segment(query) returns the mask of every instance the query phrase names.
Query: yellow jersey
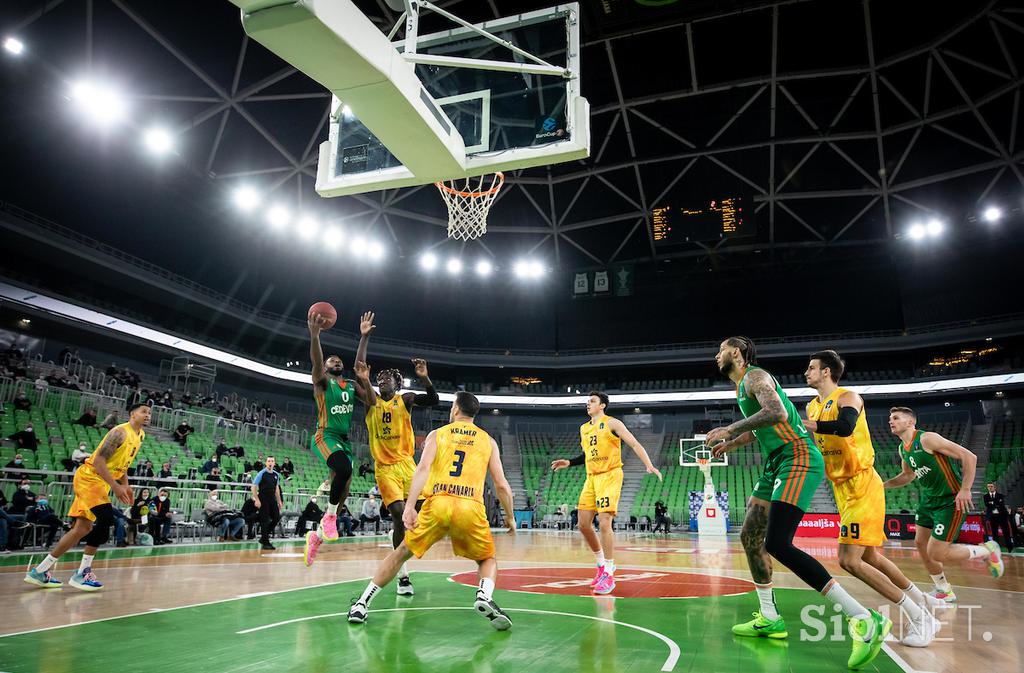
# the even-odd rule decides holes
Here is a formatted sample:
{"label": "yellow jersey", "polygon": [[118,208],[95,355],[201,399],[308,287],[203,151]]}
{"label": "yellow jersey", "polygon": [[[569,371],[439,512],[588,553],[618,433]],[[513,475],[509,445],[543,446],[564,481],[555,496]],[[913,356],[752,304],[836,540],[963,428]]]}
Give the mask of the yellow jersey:
{"label": "yellow jersey", "polygon": [[[824,458],[827,477],[836,484],[840,484],[862,472],[873,468],[874,452],[866,419],[865,409],[861,409],[852,435],[848,437],[841,437],[834,435],[825,435],[814,433],[814,438]],[[839,398],[848,391],[844,388],[840,387],[823,400],[815,398],[808,402],[806,409],[808,419],[815,421],[833,421],[838,419],[840,409]]]}
{"label": "yellow jersey", "polygon": [[437,450],[431,466],[428,481],[430,488],[429,498],[443,496],[464,498],[483,503],[483,489],[493,448],[491,438],[485,431],[471,423],[460,421],[443,426],[435,431]]}
{"label": "yellow jersey", "polygon": [[375,404],[367,410],[365,419],[368,430],[370,448],[373,459],[377,464],[390,465],[395,464],[412,457],[415,449],[415,439],[411,419],[411,414],[400,394],[395,394],[392,399],[386,401],[378,395]]}
{"label": "yellow jersey", "polygon": [[595,422],[590,420],[580,426],[581,447],[585,455],[587,474],[601,474],[622,467],[621,452],[621,439],[615,435],[609,426],[609,421],[613,419],[608,416],[603,416]]}
{"label": "yellow jersey", "polygon": [[[116,426],[110,432],[121,429],[125,432],[125,439],[115,450],[113,454],[107,461],[107,467],[114,479],[119,480],[124,476],[134,460],[145,436],[145,432],[141,430],[137,432],[127,422]],[[98,446],[78,470],[82,477],[102,481],[101,477],[97,474],[93,468],[94,461],[99,451]]]}

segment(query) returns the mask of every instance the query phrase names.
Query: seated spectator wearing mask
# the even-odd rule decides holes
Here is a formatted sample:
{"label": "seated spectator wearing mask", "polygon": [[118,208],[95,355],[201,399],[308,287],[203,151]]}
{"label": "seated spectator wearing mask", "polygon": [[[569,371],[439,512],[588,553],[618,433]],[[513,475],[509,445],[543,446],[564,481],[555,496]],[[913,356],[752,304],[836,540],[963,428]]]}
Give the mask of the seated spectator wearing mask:
{"label": "seated spectator wearing mask", "polygon": [[295,534],[300,537],[304,537],[307,531],[307,524],[313,524],[313,529],[319,523],[324,513],[317,504],[317,495],[312,495],[305,508],[297,520],[296,525]]}
{"label": "seated spectator wearing mask", "polygon": [[175,430],[173,435],[175,441],[183,447],[187,445],[187,439],[190,434],[194,432],[193,428],[183,421]]}
{"label": "seated spectator wearing mask", "polygon": [[32,405],[25,393],[19,393],[14,399],[13,404],[15,410],[30,412]]}
{"label": "seated spectator wearing mask", "polygon": [[13,434],[9,438],[17,444],[19,450],[28,450],[35,451],[38,446],[38,439],[31,424],[28,424],[24,430]]}
{"label": "seated spectator wearing mask", "polygon": [[157,478],[164,484],[170,487],[173,487],[177,484],[173,481],[168,482],[167,480],[173,480],[174,476],[169,462],[164,462],[157,476]]}
{"label": "seated spectator wearing mask", "polygon": [[57,531],[61,529],[63,524],[49,504],[49,499],[47,495],[43,494],[37,498],[35,507],[28,508],[26,519],[29,523],[39,526],[44,526],[48,528],[46,542],[46,547],[51,547],[54,541]]}
{"label": "seated spectator wearing mask", "polygon": [[130,522],[136,530],[144,531],[149,525],[149,518],[151,511],[151,507],[150,503],[151,495],[149,488],[143,488],[136,497],[129,514]]}
{"label": "seated spectator wearing mask", "polygon": [[168,489],[161,488],[156,499],[152,503],[152,510],[150,513],[150,532],[154,539],[154,544],[169,544],[173,542],[169,537],[171,529],[172,518],[171,513],[171,507]]}
{"label": "seated spectator wearing mask", "polygon": [[94,427],[97,423],[97,418],[95,410],[91,408],[87,408],[79,418],[71,424],[76,424],[88,427]]}
{"label": "seated spectator wearing mask", "polygon": [[218,540],[222,541],[242,540],[241,532],[245,522],[245,518],[241,512],[232,509],[225,503],[219,499],[219,493],[217,489],[213,489],[204,505],[204,510],[208,523],[220,532]]}
{"label": "seated spectator wearing mask", "polygon": [[210,490],[216,489],[220,483],[223,483],[223,479],[221,475],[219,466],[214,466],[205,480],[207,488]]}
{"label": "seated spectator wearing mask", "polygon": [[89,449],[88,445],[84,442],[80,442],[78,446],[73,451],[70,458],[62,460],[63,465],[67,471],[73,471],[84,462],[84,460],[90,456],[92,452]]}
{"label": "seated spectator wearing mask", "polygon": [[12,460],[7,463],[5,467],[8,468],[20,469],[24,469],[24,464],[23,455],[20,453],[16,453]]}
{"label": "seated spectator wearing mask", "polygon": [[18,489],[12,497],[12,502],[9,513],[13,515],[20,515],[23,519],[28,508],[36,505],[37,501],[37,497],[35,493],[30,490],[30,483],[28,478],[22,478],[19,483]]}
{"label": "seated spectator wearing mask", "polygon": [[379,533],[379,527],[381,519],[377,502],[374,496],[370,495],[363,503],[362,509],[359,518],[359,529],[365,531],[365,524],[371,522],[375,523],[375,533]]}

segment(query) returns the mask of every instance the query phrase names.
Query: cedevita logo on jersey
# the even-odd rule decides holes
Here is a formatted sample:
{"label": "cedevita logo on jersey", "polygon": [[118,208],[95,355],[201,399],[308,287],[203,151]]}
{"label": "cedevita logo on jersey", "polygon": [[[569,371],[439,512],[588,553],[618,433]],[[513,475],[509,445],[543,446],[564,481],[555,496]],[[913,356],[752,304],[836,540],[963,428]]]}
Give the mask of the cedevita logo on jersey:
{"label": "cedevita logo on jersey", "polygon": [[918,479],[923,477],[931,472],[932,470],[929,466],[924,466],[919,468],[914,469],[914,473]]}
{"label": "cedevita logo on jersey", "polygon": [[332,415],[347,414],[352,413],[354,408],[354,404],[342,404],[340,405],[335,405],[331,407],[330,412]]}

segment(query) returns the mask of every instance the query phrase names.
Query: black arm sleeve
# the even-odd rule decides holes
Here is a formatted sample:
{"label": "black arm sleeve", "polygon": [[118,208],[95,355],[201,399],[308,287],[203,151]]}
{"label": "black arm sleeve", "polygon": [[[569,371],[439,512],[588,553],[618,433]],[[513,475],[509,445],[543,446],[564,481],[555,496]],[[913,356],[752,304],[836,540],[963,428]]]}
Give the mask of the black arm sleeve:
{"label": "black arm sleeve", "polygon": [[428,381],[425,387],[426,392],[422,394],[416,394],[413,398],[413,404],[417,406],[428,407],[436,406],[439,402],[439,397],[432,383]]}
{"label": "black arm sleeve", "polygon": [[834,421],[818,421],[817,424],[816,434],[834,435],[842,437],[847,437],[852,435],[860,414],[856,408],[852,407],[841,407],[838,419]]}
{"label": "black arm sleeve", "polygon": [[585,464],[585,454],[581,453],[569,461],[570,466],[576,466]]}

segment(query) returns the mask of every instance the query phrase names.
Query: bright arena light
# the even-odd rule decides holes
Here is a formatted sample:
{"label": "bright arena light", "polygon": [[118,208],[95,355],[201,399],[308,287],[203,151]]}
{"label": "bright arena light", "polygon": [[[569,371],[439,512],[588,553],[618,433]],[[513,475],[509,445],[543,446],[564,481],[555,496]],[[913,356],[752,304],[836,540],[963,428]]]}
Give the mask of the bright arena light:
{"label": "bright arena light", "polygon": [[514,263],[513,267],[513,271],[516,276],[520,278],[524,278],[528,277],[529,273],[529,263],[523,260],[519,260]]}
{"label": "bright arena light", "polygon": [[367,250],[367,242],[365,238],[361,237],[357,237],[352,240],[351,246],[351,250],[354,254],[359,255],[364,254]]}
{"label": "bright arena light", "polygon": [[333,251],[337,250],[340,248],[342,240],[342,233],[338,228],[331,226],[324,231],[323,241],[326,248]]}
{"label": "bright arena light", "polygon": [[376,261],[381,260],[384,256],[385,252],[384,247],[379,241],[370,241],[367,246],[367,253],[370,258]]}
{"label": "bright arena light", "polygon": [[926,229],[929,236],[936,237],[942,234],[944,227],[943,223],[939,220],[933,218],[927,222]]}
{"label": "bright arena light", "polygon": [[481,260],[477,262],[475,269],[476,273],[480,276],[487,276],[491,274],[493,267],[491,263],[487,260]]}
{"label": "bright arena light", "polygon": [[446,268],[449,274],[455,275],[459,274],[462,270],[462,262],[457,258],[452,258],[447,261]]}
{"label": "bright arena light", "polygon": [[22,54],[24,50],[24,45],[21,41],[14,37],[5,37],[3,46],[6,51],[13,55],[17,56]]}
{"label": "bright arena light", "polygon": [[77,107],[94,122],[102,126],[109,126],[121,121],[127,116],[127,103],[123,96],[115,89],[108,85],[98,85],[89,81],[81,81],[72,85],[70,97]]}
{"label": "bright arena light", "polygon": [[170,133],[166,129],[158,127],[154,127],[147,130],[143,137],[144,143],[148,150],[157,155],[161,155],[170,152],[173,148],[173,139]]}
{"label": "bright arena light", "polygon": [[267,222],[275,229],[283,229],[289,222],[291,218],[289,213],[283,206],[275,205],[267,212]]}
{"label": "bright arena light", "polygon": [[299,237],[307,241],[313,239],[319,229],[319,226],[317,222],[312,216],[304,215],[298,220],[296,228]]}
{"label": "bright arena light", "polygon": [[529,277],[534,278],[538,278],[542,276],[544,272],[544,269],[542,265],[539,261],[533,261],[528,264],[527,270]]}
{"label": "bright arena light", "polygon": [[346,117],[351,117],[352,113],[351,108],[347,105],[343,105],[342,110],[342,114]]}
{"label": "bright arena light", "polygon": [[996,222],[1002,217],[1002,213],[1000,209],[996,207],[988,207],[983,213],[983,217],[985,221],[990,222]]}
{"label": "bright arena light", "polygon": [[236,206],[241,210],[246,212],[250,211],[260,203],[261,199],[259,193],[251,187],[247,186],[243,186],[234,190],[233,195],[233,200]]}
{"label": "bright arena light", "polygon": [[420,264],[422,268],[429,271],[433,270],[437,267],[438,261],[437,257],[433,253],[427,252],[422,255],[420,259]]}
{"label": "bright arena light", "polygon": [[923,224],[917,223],[913,223],[910,227],[908,231],[908,235],[910,239],[915,241],[920,240],[924,238],[926,234],[926,230]]}

